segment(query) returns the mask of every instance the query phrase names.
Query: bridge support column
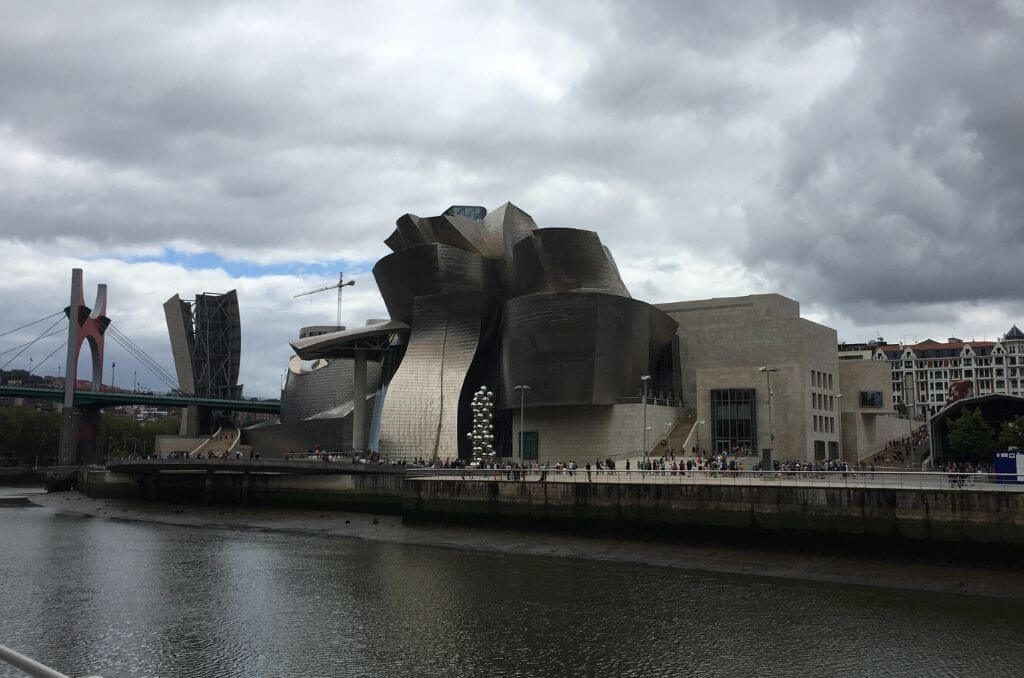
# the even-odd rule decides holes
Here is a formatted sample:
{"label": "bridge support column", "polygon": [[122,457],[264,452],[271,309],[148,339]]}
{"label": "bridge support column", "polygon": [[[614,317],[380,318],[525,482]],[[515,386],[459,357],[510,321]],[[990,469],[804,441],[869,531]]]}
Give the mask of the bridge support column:
{"label": "bridge support column", "polygon": [[74,268],[72,274],[70,301],[64,312],[69,319],[66,357],[64,406],[62,416],[59,460],[62,465],[77,465],[97,463],[98,459],[96,452],[96,435],[99,423],[99,412],[94,410],[75,411],[75,394],[77,382],[79,356],[83,343],[88,344],[92,360],[92,391],[102,391],[103,356],[105,331],[111,320],[106,316],[107,294],[106,284],[97,285],[96,301],[92,309],[84,305],[83,269]]}
{"label": "bridge support column", "polygon": [[62,465],[92,465],[100,463],[102,456],[101,451],[97,449],[97,442],[101,418],[99,409],[66,407],[61,410],[60,419],[61,423],[59,447],[59,460]]}
{"label": "bridge support column", "polygon": [[357,450],[366,450],[366,386],[367,382],[366,349],[356,349],[354,359],[354,388],[353,395],[354,401],[352,423],[352,449]]}

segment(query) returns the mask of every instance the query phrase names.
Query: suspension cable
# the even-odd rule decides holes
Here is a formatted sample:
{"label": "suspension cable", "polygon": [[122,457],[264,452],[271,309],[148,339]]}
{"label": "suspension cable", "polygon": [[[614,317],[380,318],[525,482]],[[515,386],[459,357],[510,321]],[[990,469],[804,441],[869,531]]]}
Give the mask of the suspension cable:
{"label": "suspension cable", "polygon": [[45,336],[49,332],[61,322],[64,320],[61,318],[56,321],[35,339],[23,348],[9,360],[0,367],[0,371],[9,365],[30,347]]}
{"label": "suspension cable", "polygon": [[132,348],[120,340],[120,338],[113,334],[109,335],[143,367],[165,385],[172,390],[176,389],[177,385],[166,377],[162,372],[157,370],[146,360],[145,356],[137,352]]}
{"label": "suspension cable", "polygon": [[[0,355],[4,355],[11,352],[27,346],[34,342],[30,341],[0,352]],[[65,332],[66,328],[63,327],[54,331],[50,332],[39,339],[44,339]]]}
{"label": "suspension cable", "polygon": [[172,390],[182,390],[175,377],[171,374],[124,333],[111,324],[107,329],[111,337],[143,366]]}
{"label": "suspension cable", "polygon": [[28,374],[30,375],[37,369],[54,355],[58,351],[64,348],[68,344],[66,339],[52,351],[41,361],[35,364],[32,369],[29,370]]}
{"label": "suspension cable", "polygon": [[63,315],[66,313],[62,310],[50,315],[31,322],[27,324],[0,334],[0,337],[3,337],[36,324],[59,315]]}
{"label": "suspension cable", "polygon": [[176,377],[167,370],[133,341],[122,331],[111,325],[108,329],[114,339],[133,355],[145,363],[152,371],[157,372],[162,375],[164,381],[170,381],[173,389],[179,387]]}

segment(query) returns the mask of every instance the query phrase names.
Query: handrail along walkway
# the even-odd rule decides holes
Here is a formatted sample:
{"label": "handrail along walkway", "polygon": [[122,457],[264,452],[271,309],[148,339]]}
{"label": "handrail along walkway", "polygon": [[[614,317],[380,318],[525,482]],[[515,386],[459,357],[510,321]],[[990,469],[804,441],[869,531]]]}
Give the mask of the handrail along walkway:
{"label": "handrail along walkway", "polygon": [[[70,677],[19,653],[3,645],[0,645],[0,659],[33,678],[70,678]],[[102,678],[98,676],[91,676],[87,678]]]}
{"label": "handrail along walkway", "polygon": [[565,469],[506,469],[475,469],[411,467],[406,471],[409,478],[424,480],[464,480],[520,482],[659,484],[693,484],[749,486],[788,486],[821,488],[946,490],[992,492],[1024,492],[1024,476],[1013,473],[981,473],[901,471],[812,471],[680,470],[624,470],[592,469],[588,472],[585,468]]}

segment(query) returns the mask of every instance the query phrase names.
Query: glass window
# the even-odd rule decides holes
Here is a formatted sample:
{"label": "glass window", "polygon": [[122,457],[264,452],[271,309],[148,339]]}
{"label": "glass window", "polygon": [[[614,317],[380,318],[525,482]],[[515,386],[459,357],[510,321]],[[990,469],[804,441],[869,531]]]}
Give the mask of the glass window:
{"label": "glass window", "polygon": [[834,460],[839,460],[839,445],[837,441],[828,441],[828,451],[829,459]]}
{"label": "glass window", "polygon": [[710,391],[712,426],[711,430],[713,448],[717,451],[748,448],[753,451],[757,451],[756,422],[756,391],[752,389],[718,389]]}
{"label": "glass window", "polygon": [[828,388],[829,390],[833,390],[833,376],[830,372],[827,376],[828,380]]}
{"label": "glass window", "polygon": [[826,449],[826,444],[824,440],[814,440],[814,448],[815,460],[821,461],[825,459]]}
{"label": "glass window", "polygon": [[522,434],[522,448],[523,460],[539,460],[539,433],[535,431],[524,431]]}
{"label": "glass window", "polygon": [[883,407],[883,396],[881,391],[862,391],[859,393],[860,407]]}

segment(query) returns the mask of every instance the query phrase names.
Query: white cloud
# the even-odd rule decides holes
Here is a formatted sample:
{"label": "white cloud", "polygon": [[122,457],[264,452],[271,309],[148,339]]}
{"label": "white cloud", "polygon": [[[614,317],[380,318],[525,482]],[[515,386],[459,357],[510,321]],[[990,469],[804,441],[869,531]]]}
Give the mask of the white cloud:
{"label": "white cloud", "polygon": [[[188,3],[151,1],[122,6],[85,2],[58,8],[39,2],[6,9],[0,29],[0,253],[10,265],[0,285],[2,316],[14,320],[63,302],[69,268],[82,265],[90,281],[106,279],[119,320],[155,354],[167,351],[160,305],[170,294],[239,288],[244,334],[243,377],[252,393],[273,394],[298,326],[332,319],[334,302],[329,294],[297,302],[290,295],[319,281],[260,272],[337,264],[362,276],[345,307],[350,319],[383,315],[367,266],[388,251],[382,244],[400,213],[435,214],[454,202],[495,206],[512,199],[542,225],[593,228],[611,248],[635,297],[659,301],[779,290],[802,301],[806,312],[835,325],[843,337],[1000,333],[1018,317],[1019,264],[1024,246],[1024,130],[1018,110],[1024,24],[1017,2],[957,4],[877,3],[581,3],[219,2]],[[238,276],[188,263],[209,252],[251,274]]]}

